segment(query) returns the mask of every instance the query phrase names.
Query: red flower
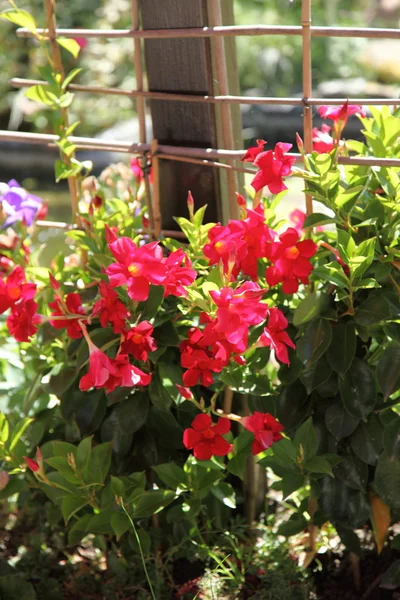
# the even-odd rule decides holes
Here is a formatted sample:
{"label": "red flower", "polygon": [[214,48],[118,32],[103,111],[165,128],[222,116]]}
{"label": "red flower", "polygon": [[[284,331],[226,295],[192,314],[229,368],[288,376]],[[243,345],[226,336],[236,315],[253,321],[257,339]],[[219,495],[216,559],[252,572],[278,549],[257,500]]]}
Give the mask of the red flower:
{"label": "red flower", "polygon": [[32,472],[38,472],[40,469],[40,467],[36,460],[33,459],[26,456],[23,457],[27,465]]}
{"label": "red flower", "polygon": [[228,272],[230,260],[236,261],[232,273],[234,277],[239,273],[240,267],[240,262],[247,256],[247,245],[245,239],[246,227],[243,221],[234,220],[230,220],[227,226],[216,225],[209,230],[208,235],[209,242],[203,248],[203,253],[209,261],[211,265],[218,264],[222,261],[225,272]]}
{"label": "red flower", "polygon": [[319,154],[328,153],[334,148],[334,141],[329,132],[331,131],[331,127],[323,123],[320,130],[314,126],[312,133],[313,151],[315,151]]}
{"label": "red flower", "polygon": [[223,418],[219,418],[216,424],[213,424],[212,419],[208,414],[198,414],[192,422],[192,427],[185,430],[183,437],[183,443],[187,449],[193,450],[194,456],[199,460],[209,460],[213,456],[226,456],[232,449],[232,444],[228,443],[222,436],[230,431],[230,420]]}
{"label": "red flower", "polygon": [[176,386],[181,395],[186,399],[189,400],[193,399],[193,395],[190,389],[186,387],[176,384]]}
{"label": "red flower", "polygon": [[138,325],[131,328],[124,336],[124,340],[121,346],[121,352],[125,354],[131,354],[136,359],[142,361],[147,361],[148,353],[156,350],[157,346],[154,339],[151,335],[153,331],[153,327],[148,321],[143,321]]}
{"label": "red flower", "polygon": [[249,326],[258,324],[264,321],[267,315],[268,309],[267,305],[261,302],[264,291],[256,283],[250,282],[246,282],[234,290],[227,287],[222,288],[217,291],[210,291],[210,295],[218,307],[216,314],[217,320],[214,326],[214,330],[222,334],[227,341],[234,346],[236,351],[240,353],[245,351],[247,347],[248,335]]}
{"label": "red flower", "polygon": [[308,284],[308,278],[313,268],[309,260],[317,251],[317,245],[311,240],[298,241],[300,237],[294,228],[287,228],[289,229],[278,237],[280,241],[271,243],[267,248],[267,257],[274,265],[267,268],[266,273],[266,279],[269,286],[272,287],[283,282],[282,291],[286,294],[290,294],[294,293],[298,290],[299,280],[304,284]]}
{"label": "red flower", "polygon": [[295,349],[295,344],[294,344],[285,330],[288,326],[288,322],[282,312],[277,308],[271,308],[269,314],[268,323],[258,341],[256,346],[267,346],[274,350],[276,358],[283,363],[290,364],[287,346]]}
{"label": "red flower", "polygon": [[164,284],[165,288],[164,293],[164,297],[171,295],[179,297],[187,297],[187,292],[186,287],[192,284],[195,280],[197,276],[196,271],[192,269],[192,264],[189,258],[186,254],[183,249],[178,249],[170,254],[167,258],[164,263],[167,268],[166,278]]}
{"label": "red flower", "polygon": [[20,300],[19,302],[12,306],[11,313],[6,320],[7,327],[11,335],[19,342],[25,342],[29,341],[29,338],[35,334],[37,330],[36,325],[42,321],[42,317],[36,313],[38,305],[34,300],[30,299],[26,300]]}
{"label": "red flower", "polygon": [[125,321],[129,316],[129,312],[124,304],[118,297],[117,293],[112,289],[110,285],[102,281],[99,286],[100,295],[102,296],[95,304],[93,308],[92,315],[93,316],[100,314],[100,323],[102,327],[106,328],[109,322],[112,325],[114,333],[122,333],[126,330]]}
{"label": "red flower", "polygon": [[34,298],[36,291],[36,284],[30,283],[26,283],[25,274],[21,266],[16,266],[8,276],[6,280],[0,279],[0,314],[4,312],[20,300],[30,300]]}
{"label": "red flower", "polygon": [[243,222],[245,225],[245,234],[244,238],[246,242],[247,253],[240,261],[240,267],[243,273],[255,280],[258,280],[258,259],[265,256],[265,250],[267,242],[271,242],[273,239],[272,232],[265,223],[265,213],[263,204],[259,202],[259,205],[252,209],[246,209],[246,217]]}
{"label": "red flower", "polygon": [[242,162],[249,162],[253,163],[256,157],[262,152],[263,152],[265,144],[267,143],[265,140],[259,139],[257,141],[256,139],[257,146],[248,148],[245,154],[241,159]]}
{"label": "red flower", "polygon": [[109,277],[111,286],[116,287],[124,285],[128,286],[128,295],[134,300],[139,301],[143,301],[147,300],[150,290],[150,284],[159,286],[164,284],[167,273],[167,269],[164,263],[162,250],[157,241],[139,247],[130,239],[126,237],[122,237],[108,246],[117,261],[109,266],[105,271]]}
{"label": "red flower", "polygon": [[274,443],[278,441],[283,437],[280,432],[283,430],[283,427],[271,414],[267,413],[254,412],[250,417],[245,417],[241,419],[243,426],[254,434],[254,440],[252,444],[252,454],[256,455],[270,447]]}
{"label": "red flower", "polygon": [[148,386],[151,380],[151,374],[147,374],[129,363],[129,357],[125,354],[118,355],[115,359],[111,359],[95,346],[92,343],[90,346],[89,369],[88,373],[82,377],[79,384],[81,391],[86,391],[91,388],[104,388],[108,394],[118,387]]}
{"label": "red flower", "polygon": [[276,194],[288,188],[283,182],[283,177],[287,176],[291,174],[293,165],[295,162],[295,158],[286,156],[286,154],[292,147],[292,145],[279,142],[276,144],[275,149],[265,152],[261,152],[256,158],[254,163],[259,169],[251,183],[252,187],[257,191],[267,186],[271,193]]}
{"label": "red flower", "polygon": [[183,380],[184,386],[189,387],[196,385],[200,379],[201,385],[210,386],[213,382],[213,373],[219,373],[228,364],[231,352],[229,344],[221,342],[218,335],[213,328],[214,323],[209,323],[203,333],[199,328],[195,327],[191,328],[188,333],[188,339],[184,341],[180,344],[181,356],[181,366],[187,370],[183,375]]}
{"label": "red flower", "polygon": [[[138,157],[132,157],[131,162],[131,169],[134,175],[137,185],[140,185],[144,179],[144,172],[141,166],[141,159]],[[149,182],[153,184],[153,174],[152,169],[150,166],[149,173]]]}
{"label": "red flower", "polygon": [[362,106],[358,105],[349,105],[347,100],[343,105],[339,106],[330,106],[324,105],[319,108],[318,111],[321,117],[325,119],[330,119],[334,121],[340,121],[345,123],[350,115],[354,114],[358,114],[362,117],[366,117],[366,114]]}
{"label": "red flower", "polygon": [[114,242],[118,239],[116,234],[118,233],[118,229],[114,226],[115,227],[109,227],[106,223],[104,224],[105,230],[105,235],[107,243],[108,244],[110,244]]}
{"label": "red flower", "polygon": [[[56,329],[62,329],[66,328],[68,336],[73,339],[79,339],[82,335],[82,331],[80,327],[79,322],[85,314],[85,311],[81,303],[81,298],[79,294],[75,293],[68,293],[64,301],[58,296],[56,296],[54,301],[49,303],[49,307],[53,310],[51,317],[73,316],[77,314],[76,318],[62,319],[56,319],[50,320],[50,324]],[[85,318],[83,322],[87,322]]]}

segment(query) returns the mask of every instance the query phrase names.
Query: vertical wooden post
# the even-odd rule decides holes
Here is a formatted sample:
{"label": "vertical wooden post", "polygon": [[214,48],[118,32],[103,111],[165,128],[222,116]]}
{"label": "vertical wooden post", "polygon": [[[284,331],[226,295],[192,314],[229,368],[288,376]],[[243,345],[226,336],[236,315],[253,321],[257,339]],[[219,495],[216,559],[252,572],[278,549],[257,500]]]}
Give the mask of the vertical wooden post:
{"label": "vertical wooden post", "polygon": [[[211,46],[209,38],[145,39],[145,52],[148,86],[151,91],[209,95],[213,93]],[[222,219],[221,197],[219,183],[220,175],[219,170],[206,166],[159,159],[160,195],[160,205],[163,218],[163,226],[167,229],[177,229],[173,217],[187,214],[186,202],[188,189],[192,192],[197,207],[207,204],[206,220],[213,221]],[[153,136],[157,139],[159,144],[167,144],[192,147],[217,147],[216,114],[215,106],[211,104],[192,103],[151,100],[150,104],[153,124]],[[210,25],[207,0],[139,0],[143,29],[160,29],[196,27],[204,27]]]}
{"label": "vertical wooden post", "polygon": [[[302,19],[301,23],[302,27],[303,54],[302,58],[303,74],[303,89],[304,111],[303,125],[304,133],[304,148],[306,153],[312,152],[312,107],[308,104],[308,100],[312,95],[312,68],[311,45],[311,0],[302,0]],[[306,211],[307,215],[311,215],[313,211],[312,198],[310,194],[305,194],[306,206]]]}

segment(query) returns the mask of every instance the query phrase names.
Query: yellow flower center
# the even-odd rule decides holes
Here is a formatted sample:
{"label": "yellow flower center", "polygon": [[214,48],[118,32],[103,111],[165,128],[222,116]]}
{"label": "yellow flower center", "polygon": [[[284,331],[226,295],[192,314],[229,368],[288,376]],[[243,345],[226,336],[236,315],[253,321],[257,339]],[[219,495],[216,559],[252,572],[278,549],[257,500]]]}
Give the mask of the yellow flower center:
{"label": "yellow flower center", "polygon": [[203,439],[204,438],[208,440],[212,440],[215,436],[215,435],[214,431],[210,428],[202,432]]}
{"label": "yellow flower center", "polygon": [[136,333],[132,336],[131,341],[135,344],[140,344],[142,341],[142,336],[140,334]]}
{"label": "yellow flower center", "polygon": [[21,295],[21,291],[19,287],[9,287],[8,290],[8,294],[11,299],[15,300],[19,299]]}
{"label": "yellow flower center", "polygon": [[287,258],[293,260],[297,259],[300,253],[296,246],[293,246],[286,249],[285,254]]}
{"label": "yellow flower center", "polygon": [[128,268],[128,270],[133,277],[136,277],[140,275],[141,268],[140,265],[133,263]]}
{"label": "yellow flower center", "polygon": [[219,241],[215,243],[215,248],[218,254],[222,254],[224,251],[226,246],[226,242],[223,241]]}

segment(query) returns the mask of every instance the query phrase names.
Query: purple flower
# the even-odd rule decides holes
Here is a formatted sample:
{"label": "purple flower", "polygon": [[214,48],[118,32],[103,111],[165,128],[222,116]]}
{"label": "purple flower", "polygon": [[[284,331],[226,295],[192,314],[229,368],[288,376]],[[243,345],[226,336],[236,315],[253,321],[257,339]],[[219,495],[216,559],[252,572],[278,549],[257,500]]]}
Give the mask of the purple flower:
{"label": "purple flower", "polygon": [[11,180],[7,183],[0,183],[0,200],[2,211],[8,216],[2,226],[3,228],[11,225],[17,222],[24,221],[28,227],[32,224],[34,219],[43,204],[43,200],[27,191],[23,188],[15,180]]}

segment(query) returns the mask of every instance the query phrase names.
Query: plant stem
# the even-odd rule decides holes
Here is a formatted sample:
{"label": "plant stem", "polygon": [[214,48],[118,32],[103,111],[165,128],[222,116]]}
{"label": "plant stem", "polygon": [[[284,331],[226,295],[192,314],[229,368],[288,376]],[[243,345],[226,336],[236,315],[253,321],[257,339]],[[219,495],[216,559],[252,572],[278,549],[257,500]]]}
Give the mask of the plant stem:
{"label": "plant stem", "polygon": [[120,505],[122,508],[129,521],[136,539],[138,545],[142,563],[146,578],[150,589],[151,595],[153,600],[157,600],[154,591],[149,574],[147,568],[140,540],[135,526],[133,521],[131,517],[127,511],[124,505],[122,498],[120,498]]}

